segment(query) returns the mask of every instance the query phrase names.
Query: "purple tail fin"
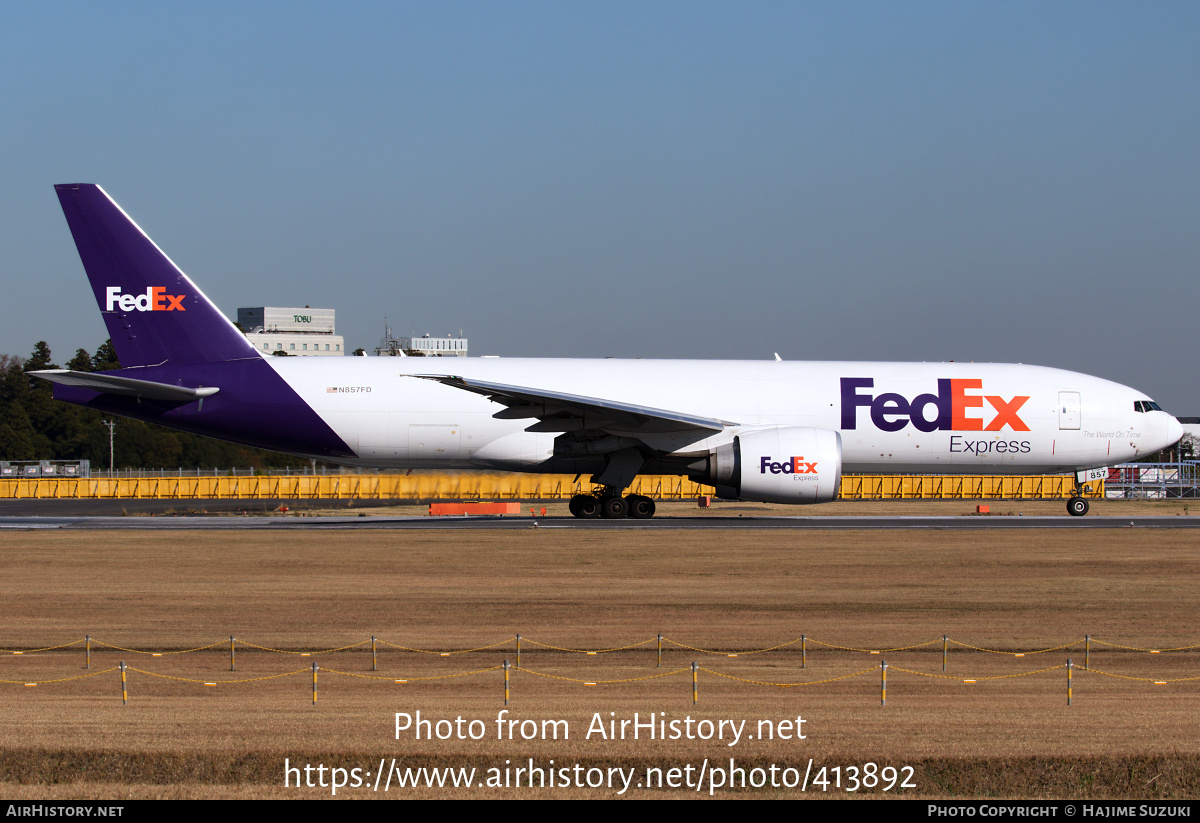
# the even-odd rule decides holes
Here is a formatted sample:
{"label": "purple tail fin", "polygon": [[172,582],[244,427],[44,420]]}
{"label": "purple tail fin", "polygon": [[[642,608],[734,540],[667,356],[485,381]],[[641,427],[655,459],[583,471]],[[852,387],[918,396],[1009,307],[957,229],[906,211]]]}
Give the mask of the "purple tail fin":
{"label": "purple tail fin", "polygon": [[92,184],[56,185],[56,191],[110,336],[123,367],[201,363],[261,357],[248,340],[100,187]]}

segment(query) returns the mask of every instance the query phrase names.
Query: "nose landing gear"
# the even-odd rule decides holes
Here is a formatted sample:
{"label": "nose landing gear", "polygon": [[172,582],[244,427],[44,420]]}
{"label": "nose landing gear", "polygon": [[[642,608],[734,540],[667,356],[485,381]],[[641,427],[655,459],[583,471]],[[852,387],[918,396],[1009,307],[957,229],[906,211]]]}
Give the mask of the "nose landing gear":
{"label": "nose landing gear", "polygon": [[1067,511],[1072,516],[1082,516],[1086,515],[1089,509],[1089,502],[1082,496],[1085,491],[1090,491],[1090,486],[1085,486],[1086,472],[1077,472],[1076,474],[1074,487],[1071,496],[1067,502]]}

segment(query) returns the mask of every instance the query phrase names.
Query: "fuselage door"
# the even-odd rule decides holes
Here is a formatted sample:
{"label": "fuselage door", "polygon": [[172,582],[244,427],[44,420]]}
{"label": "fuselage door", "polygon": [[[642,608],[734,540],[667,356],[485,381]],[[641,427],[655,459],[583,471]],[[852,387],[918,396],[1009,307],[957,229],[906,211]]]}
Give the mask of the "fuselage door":
{"label": "fuselage door", "polygon": [[1080,430],[1081,405],[1080,394],[1076,392],[1065,392],[1059,392],[1059,430]]}

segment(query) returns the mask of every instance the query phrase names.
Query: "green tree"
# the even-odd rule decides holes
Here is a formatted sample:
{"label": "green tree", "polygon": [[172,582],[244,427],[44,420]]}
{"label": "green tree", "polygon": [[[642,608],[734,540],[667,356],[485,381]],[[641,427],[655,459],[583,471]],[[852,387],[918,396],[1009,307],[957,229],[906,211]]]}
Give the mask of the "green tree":
{"label": "green tree", "polygon": [[97,371],[115,370],[121,368],[115,349],[110,338],[105,341],[97,350],[92,359],[92,370]]}
{"label": "green tree", "polygon": [[[54,400],[50,382],[29,375],[31,371],[56,368],[49,345],[39,340],[28,360],[9,355],[0,355],[0,460],[19,461],[40,459],[89,460],[96,466],[108,466],[108,431],[101,421],[113,415],[100,411]],[[130,419],[122,419],[114,433],[115,463],[121,468],[169,468],[200,469],[245,467],[267,470],[285,467],[302,468],[309,465],[306,459],[244,446]],[[67,366],[76,371],[115,370],[121,368],[112,341],[107,339],[90,358],[84,350],[78,350]]]}
{"label": "green tree", "polygon": [[93,370],[92,363],[92,359],[84,349],[78,349],[75,355],[67,364],[67,368],[76,371],[89,372]]}
{"label": "green tree", "polygon": [[35,344],[34,352],[25,364],[25,371],[30,371],[59,368],[52,361],[51,351],[48,345],[45,341],[40,341]]}
{"label": "green tree", "polygon": [[0,424],[0,458],[7,460],[30,460],[35,459],[35,447],[34,443],[36,435],[28,417],[20,406],[16,406],[6,411],[3,420]]}

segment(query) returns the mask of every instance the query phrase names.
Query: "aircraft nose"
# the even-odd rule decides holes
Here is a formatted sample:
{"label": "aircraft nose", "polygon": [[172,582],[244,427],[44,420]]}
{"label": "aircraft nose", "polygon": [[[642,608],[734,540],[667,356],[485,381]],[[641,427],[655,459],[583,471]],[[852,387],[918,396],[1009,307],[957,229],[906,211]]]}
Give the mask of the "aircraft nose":
{"label": "aircraft nose", "polygon": [[1182,424],[1174,416],[1168,415],[1167,431],[1166,436],[1169,445],[1173,445],[1178,442],[1182,438],[1183,434]]}

